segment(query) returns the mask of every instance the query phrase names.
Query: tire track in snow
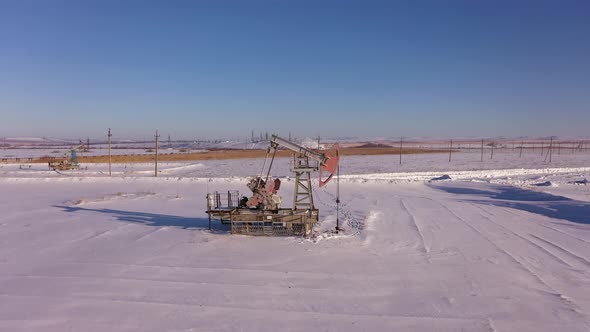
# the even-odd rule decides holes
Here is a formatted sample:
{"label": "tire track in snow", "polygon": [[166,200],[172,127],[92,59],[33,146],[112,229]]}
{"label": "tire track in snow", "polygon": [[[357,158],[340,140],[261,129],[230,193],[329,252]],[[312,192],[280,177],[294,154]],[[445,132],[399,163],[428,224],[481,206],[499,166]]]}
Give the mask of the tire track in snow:
{"label": "tire track in snow", "polygon": [[571,234],[560,230],[549,226],[544,224],[541,224],[541,226],[552,230],[559,233],[563,234],[579,241],[583,242],[587,244],[590,244],[590,242],[587,241],[583,239],[577,237]]}
{"label": "tire track in snow", "polygon": [[107,304],[114,303],[151,305],[196,308],[210,308],[220,310],[225,310],[240,311],[256,313],[262,312],[266,315],[271,315],[274,313],[278,315],[293,314],[310,314],[316,316],[334,316],[342,319],[354,317],[374,319],[378,318],[393,319],[403,319],[437,321],[451,321],[479,323],[483,326],[488,326],[487,321],[473,317],[436,316],[418,315],[380,314],[375,313],[373,314],[366,313],[362,314],[351,312],[329,312],[318,310],[297,310],[292,308],[286,309],[280,309],[276,307],[268,308],[249,308],[227,305],[212,305],[196,303],[181,303],[162,300],[147,300],[112,298],[106,299],[88,295],[79,296],[60,296],[13,294],[6,294],[0,293],[0,297],[17,298],[59,299],[76,302],[72,300],[86,300],[100,302]]}
{"label": "tire track in snow", "polygon": [[[440,204],[465,224],[470,227],[474,230],[479,233],[489,242],[500,251],[507,255],[509,257],[543,285],[547,288],[549,294],[557,297],[570,308],[574,312],[582,317],[585,322],[587,322],[585,314],[581,310],[579,306],[570,298],[565,296],[560,292],[548,284],[541,276],[536,273],[526,264],[517,259],[516,257],[508,251],[502,248],[489,238],[479,231],[476,227],[471,225],[445,205]],[[499,227],[506,228],[492,221],[491,219],[484,215],[480,215],[492,223]],[[480,208],[472,203],[471,204],[472,206]],[[482,209],[482,211],[486,211]],[[554,255],[551,256],[555,257]]]}
{"label": "tire track in snow", "polygon": [[[129,277],[115,276],[63,275],[26,274],[15,274],[11,275],[7,274],[0,274],[0,277],[15,278],[46,279],[69,279],[92,280],[97,280],[121,281],[154,283],[169,284],[181,284],[199,286],[214,286],[227,287],[231,286],[238,287],[245,287],[250,288],[254,287],[279,288],[297,289],[305,291],[326,291],[330,292],[333,290],[329,288],[311,287],[291,286],[283,286],[279,284],[274,284],[266,282],[256,283],[243,283],[217,282],[209,280],[205,281],[170,280]],[[380,290],[376,290],[375,294],[381,294]],[[200,276],[194,276],[196,280]]]}
{"label": "tire track in snow", "polygon": [[[560,292],[554,288],[538,274],[533,271],[528,265],[518,259],[508,251],[502,248],[482,233],[476,228],[460,217],[449,208],[441,204],[443,206],[464,223],[478,232],[497,248],[502,252],[509,256],[512,260],[518,263],[519,265],[548,289],[550,294],[558,297],[571,308],[571,310],[582,317],[586,322],[586,315],[581,311],[579,306],[570,298],[565,296]],[[548,253],[548,251],[540,246],[529,240],[523,238],[519,235],[492,220],[488,217],[480,213],[480,215],[494,225],[510,232],[520,238],[521,238]],[[469,204],[489,214],[493,215],[482,208],[472,203]],[[570,265],[551,253],[549,253],[551,256],[556,258],[560,261],[571,267]]]}
{"label": "tire track in snow", "polygon": [[491,244],[500,252],[510,258],[510,260],[514,262],[535,279],[549,291],[555,292],[543,279],[531,270],[523,263],[517,259],[514,255],[498,245],[497,243],[493,241],[481,231],[476,227],[472,225],[458,215],[448,207],[442,203],[438,202],[441,206],[447,210],[460,221],[477,233]]}
{"label": "tire track in snow", "polygon": [[[574,268],[570,263],[557,256],[546,248],[525,237],[501,224],[494,221],[490,218],[484,215],[481,216],[486,219],[492,223],[503,229],[508,232],[509,232],[518,238],[524,241],[532,246],[537,248],[544,252],[548,255],[554,258],[554,259],[571,268]],[[482,207],[475,205],[472,202],[471,205],[481,210],[487,214],[492,216],[496,216],[496,215],[488,211]]]}
{"label": "tire track in snow", "polygon": [[[89,237],[81,239],[75,240],[68,243],[72,243],[88,241],[93,240],[109,235],[118,231],[126,227],[132,226],[136,224],[130,223],[126,223],[126,224],[113,228],[104,231]],[[141,235],[132,241],[135,242],[139,241],[161,230],[168,228],[167,226],[162,226],[160,227],[159,227],[154,230],[150,230],[146,233]]]}
{"label": "tire track in snow", "polygon": [[[427,200],[438,205],[443,206],[440,202],[429,197],[421,196],[417,197],[418,198],[426,200]],[[464,261],[469,262],[471,262],[470,261],[465,254],[461,249],[457,249],[457,253],[460,254]],[[435,221],[437,219],[432,219],[431,221],[436,227],[439,230],[443,231],[444,229],[439,223]]]}
{"label": "tire track in snow", "polygon": [[131,225],[132,224],[124,224],[98,233],[89,237],[79,239],[71,241],[70,244],[73,243],[88,241],[92,240],[108,235],[121,229],[125,227],[127,227]]}
{"label": "tire track in snow", "polygon": [[137,242],[150,236],[155,233],[168,228],[167,226],[161,226],[163,227],[158,227],[157,229],[150,231],[149,232],[142,235],[134,240],[134,242]]}
{"label": "tire track in snow", "polygon": [[[184,269],[196,271],[217,272],[226,274],[231,273],[256,273],[273,274],[279,276],[283,276],[285,272],[281,270],[265,269],[258,269],[234,267],[230,268],[222,267],[206,267],[198,266],[176,265],[143,264],[135,264],[119,263],[96,261],[65,261],[59,263],[69,265],[91,265],[114,266],[126,268],[132,267],[137,268],[146,268],[169,269],[173,270]],[[344,275],[336,275],[332,273],[324,272],[298,271],[289,270],[289,276],[306,277],[313,277],[338,278],[346,280],[356,280],[352,276]],[[384,280],[390,280],[390,275],[376,275],[371,277],[372,281],[374,279],[379,281]]]}
{"label": "tire track in snow", "polygon": [[590,267],[590,261],[589,261],[584,258],[577,255],[563,247],[560,246],[543,238],[533,234],[530,234],[531,236],[544,243],[569,256],[570,256],[575,260],[581,263],[587,267]]}
{"label": "tire track in snow", "polygon": [[[411,208],[412,204],[408,204],[408,202],[402,199],[402,206],[412,218],[415,228],[421,236],[429,259],[436,258],[445,255],[460,255],[465,261],[469,261],[463,252],[455,247],[447,247],[444,236],[442,238],[437,234],[445,234],[448,228],[448,225],[444,225],[439,222],[439,217],[436,213],[436,211],[431,211],[432,215],[428,214],[422,218],[417,218],[417,212],[423,211],[422,206],[429,206],[430,202],[438,203],[435,200],[428,197],[418,196],[413,196],[420,208],[416,209]],[[429,202],[425,205],[420,200],[425,200]]]}
{"label": "tire track in snow", "polygon": [[424,251],[426,255],[425,257],[426,259],[429,263],[431,262],[430,257],[430,247],[426,245],[426,242],[422,231],[413,213],[410,211],[405,202],[404,199],[400,199],[401,206],[403,207],[409,216],[415,228],[418,233]]}
{"label": "tire track in snow", "polygon": [[[67,240],[53,244],[42,244],[42,251],[46,252],[50,252],[52,250],[58,250],[73,245],[84,243],[87,241],[93,240],[107,235],[122,228],[132,225],[133,224],[126,224],[112,228],[106,230],[93,235],[84,237]],[[39,244],[32,245],[27,243],[26,248],[34,248],[34,246]],[[63,223],[70,222],[68,221],[64,221]]]}
{"label": "tire track in snow", "polygon": [[[550,229],[556,232],[560,233],[587,244],[590,244],[590,242],[587,241],[583,239],[577,237],[570,233],[554,228],[544,223],[539,224],[543,227]],[[526,212],[514,211],[514,209],[510,208],[506,208],[502,211],[509,214],[520,218],[524,218],[528,217],[527,214],[531,214],[530,212]]]}

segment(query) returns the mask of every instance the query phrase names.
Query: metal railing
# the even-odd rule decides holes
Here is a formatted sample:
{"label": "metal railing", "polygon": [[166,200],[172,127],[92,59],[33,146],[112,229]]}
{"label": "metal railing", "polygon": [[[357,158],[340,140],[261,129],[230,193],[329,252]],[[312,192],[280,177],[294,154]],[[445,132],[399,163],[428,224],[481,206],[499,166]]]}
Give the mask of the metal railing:
{"label": "metal railing", "polygon": [[236,234],[262,236],[305,236],[311,233],[314,221],[301,215],[299,218],[292,219],[289,221],[274,221],[252,222],[239,222],[235,221],[231,223],[231,233]]}
{"label": "metal railing", "polygon": [[215,192],[207,194],[207,211],[218,210],[230,210],[239,206],[240,198],[239,191],[235,191],[219,192],[215,191]]}

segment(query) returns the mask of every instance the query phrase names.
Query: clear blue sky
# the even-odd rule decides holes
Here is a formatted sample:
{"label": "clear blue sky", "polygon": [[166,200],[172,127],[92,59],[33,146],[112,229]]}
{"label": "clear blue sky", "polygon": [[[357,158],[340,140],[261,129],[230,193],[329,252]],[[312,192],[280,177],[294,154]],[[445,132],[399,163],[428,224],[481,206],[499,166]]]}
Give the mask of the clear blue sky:
{"label": "clear blue sky", "polygon": [[325,136],[451,136],[590,135],[590,1],[496,1],[342,1],[170,1],[0,0],[0,136],[100,137],[110,126],[119,135],[133,137],[151,134],[155,127],[178,138],[250,136],[250,130]]}

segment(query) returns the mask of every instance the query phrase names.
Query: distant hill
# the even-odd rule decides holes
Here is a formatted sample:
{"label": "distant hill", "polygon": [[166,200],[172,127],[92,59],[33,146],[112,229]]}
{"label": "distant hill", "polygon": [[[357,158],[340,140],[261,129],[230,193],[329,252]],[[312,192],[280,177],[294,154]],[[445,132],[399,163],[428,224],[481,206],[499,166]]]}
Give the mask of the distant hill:
{"label": "distant hill", "polygon": [[374,143],[368,142],[370,143],[366,143],[355,147],[364,148],[391,148],[392,146],[384,144],[378,143]]}

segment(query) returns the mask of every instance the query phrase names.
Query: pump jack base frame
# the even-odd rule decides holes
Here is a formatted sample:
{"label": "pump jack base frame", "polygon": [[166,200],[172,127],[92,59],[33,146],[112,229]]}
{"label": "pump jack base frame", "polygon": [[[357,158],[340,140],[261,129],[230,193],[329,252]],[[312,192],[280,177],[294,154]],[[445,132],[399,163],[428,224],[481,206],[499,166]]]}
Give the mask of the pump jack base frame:
{"label": "pump jack base frame", "polygon": [[210,209],[206,211],[209,218],[209,229],[211,229],[211,224],[212,220],[217,220],[224,224],[231,224],[231,234],[237,234],[261,236],[308,236],[312,234],[313,228],[319,219],[319,209],[296,210],[285,208],[274,210],[263,210],[243,208],[227,208],[225,209]]}

